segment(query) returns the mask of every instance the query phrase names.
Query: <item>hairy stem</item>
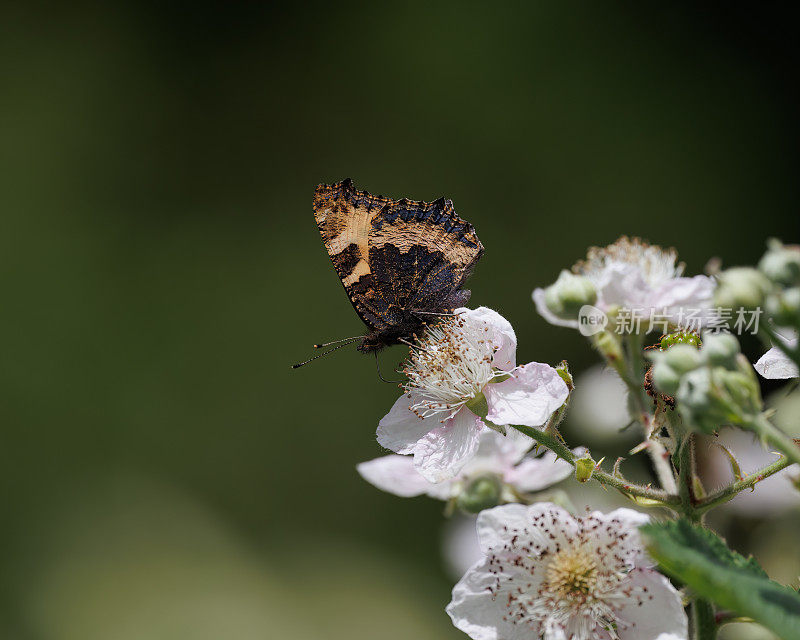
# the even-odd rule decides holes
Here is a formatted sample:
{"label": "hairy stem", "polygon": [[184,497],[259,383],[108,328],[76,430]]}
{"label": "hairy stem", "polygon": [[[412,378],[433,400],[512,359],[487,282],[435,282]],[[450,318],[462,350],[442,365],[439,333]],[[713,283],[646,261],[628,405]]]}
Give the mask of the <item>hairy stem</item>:
{"label": "hairy stem", "polygon": [[775,426],[762,414],[754,417],[741,425],[743,428],[751,430],[758,434],[762,440],[774,447],[787,457],[792,463],[800,463],[800,447],[797,443]]}
{"label": "hairy stem", "polygon": [[696,640],[715,640],[717,636],[718,627],[713,607],[707,600],[694,600],[690,607],[692,632],[692,637]]}
{"label": "hairy stem", "polygon": [[697,505],[697,510],[703,513],[716,506],[728,501],[744,490],[751,489],[759,482],[791,466],[794,462],[786,457],[782,457],[776,461],[738,481],[702,500]]}
{"label": "hairy stem", "polygon": [[[677,495],[669,494],[663,490],[655,489],[634,484],[608,473],[597,467],[591,477],[602,485],[610,486],[627,495],[646,499],[661,503],[665,506],[676,507],[681,503]],[[525,426],[509,425],[551,450],[560,458],[575,466],[576,458],[570,449],[555,435],[530,427]]]}
{"label": "hairy stem", "polygon": [[651,437],[653,419],[643,387],[643,378],[645,367],[645,362],[642,356],[642,338],[637,334],[631,334],[626,342],[627,350],[627,367],[619,367],[622,378],[628,388],[636,419],[640,425],[644,436],[647,441],[647,450],[655,473],[661,487],[668,493],[677,493],[677,486],[667,451],[661,443]]}

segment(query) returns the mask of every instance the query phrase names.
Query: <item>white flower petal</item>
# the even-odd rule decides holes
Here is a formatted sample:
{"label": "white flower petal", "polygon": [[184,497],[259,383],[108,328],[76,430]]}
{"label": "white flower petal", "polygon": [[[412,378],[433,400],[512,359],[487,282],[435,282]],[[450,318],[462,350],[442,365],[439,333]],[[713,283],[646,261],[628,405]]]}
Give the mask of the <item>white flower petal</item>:
{"label": "white flower petal", "polygon": [[505,318],[495,311],[486,307],[480,307],[474,310],[464,308],[456,309],[455,313],[465,316],[472,322],[481,322],[488,326],[487,338],[496,350],[493,360],[494,366],[505,371],[513,369],[516,364],[516,356],[517,340],[512,325]]}
{"label": "white flower petal", "polygon": [[426,494],[433,485],[420,475],[416,469],[412,457],[403,455],[389,455],[358,464],[357,469],[360,475],[366,480],[381,490],[403,497],[410,497]]}
{"label": "white flower petal", "polygon": [[518,504],[507,504],[482,511],[479,515],[476,524],[480,546],[484,553],[501,553],[510,541],[516,536],[524,535],[527,539],[533,540],[544,548],[548,548],[553,544],[564,540],[546,539],[539,528],[532,526],[534,519],[545,518],[549,521],[556,521],[564,531],[573,535],[577,529],[577,524],[575,520],[566,510],[551,503],[542,502],[529,506]]}
{"label": "white flower petal", "polygon": [[650,286],[645,278],[640,265],[620,262],[609,262],[601,273],[597,274],[595,284],[598,296],[596,306],[604,310],[608,309],[613,306],[631,307],[642,306],[651,290]]}
{"label": "white flower petal", "polygon": [[435,418],[420,419],[408,408],[415,401],[404,394],[395,402],[390,411],[379,423],[376,433],[378,444],[397,453],[406,454],[412,452],[417,442],[429,432],[440,424],[439,420]]}
{"label": "white flower petal", "polygon": [[507,425],[511,424],[535,427],[543,425],[549,418],[564,402],[568,395],[568,388],[554,368],[542,363],[529,363],[514,370],[513,377],[503,382],[488,384],[484,390],[489,409],[487,419],[498,425]]}
{"label": "white flower petal", "polygon": [[646,306],[659,313],[665,312],[666,316],[676,322],[690,323],[694,326],[702,326],[715,317],[717,313],[714,308],[713,299],[715,283],[712,278],[702,275],[691,277],[683,277],[673,278],[664,283],[651,293],[646,302]]}
{"label": "white flower petal", "polygon": [[[680,595],[673,585],[662,575],[651,569],[636,569],[629,574],[632,586],[637,589],[647,588],[647,592],[639,593],[638,597],[626,598],[618,610],[619,620],[618,631],[620,640],[635,640],[656,639],[661,634],[674,634],[680,640],[686,640],[688,633],[688,623]],[[639,606],[639,598],[643,603]]]}
{"label": "white flower petal", "polygon": [[650,566],[651,562],[644,554],[638,527],[649,522],[649,515],[627,508],[620,508],[608,513],[604,513],[597,511],[591,513],[589,517],[603,525],[596,530],[595,535],[598,546],[613,544],[616,550],[615,554],[631,568],[635,566]]}
{"label": "white flower petal", "polygon": [[761,376],[767,379],[785,379],[796,378],[800,376],[800,371],[795,363],[781,350],[777,347],[772,347],[755,363],[754,367]]}
{"label": "white flower petal", "polygon": [[577,320],[567,320],[560,318],[551,312],[547,306],[545,300],[545,290],[541,288],[535,288],[532,294],[532,298],[539,315],[552,325],[572,328],[577,329],[579,325]]}
{"label": "white flower petal", "polygon": [[521,492],[529,492],[540,491],[569,477],[573,471],[573,467],[568,463],[560,459],[553,453],[549,451],[538,458],[526,458],[506,474],[505,481]]}
{"label": "white flower petal", "polygon": [[475,453],[478,447],[480,430],[483,428],[480,419],[467,409],[462,408],[455,415],[425,435],[414,447],[414,463],[419,472],[430,482],[439,483],[454,478]]}
{"label": "white flower petal", "polygon": [[464,576],[453,588],[452,599],[446,609],[455,626],[475,640],[524,640],[538,636],[533,633],[535,627],[514,624],[503,620],[505,610],[499,598],[495,599],[488,589],[496,583],[496,575],[492,573],[493,567],[489,566],[487,559],[482,559],[470,568]]}

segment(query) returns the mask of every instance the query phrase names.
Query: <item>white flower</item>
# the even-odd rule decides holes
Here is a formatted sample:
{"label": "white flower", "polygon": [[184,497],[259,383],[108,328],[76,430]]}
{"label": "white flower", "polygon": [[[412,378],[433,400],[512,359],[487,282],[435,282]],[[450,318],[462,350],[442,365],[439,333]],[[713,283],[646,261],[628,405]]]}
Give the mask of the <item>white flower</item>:
{"label": "white flower", "polygon": [[574,468],[568,463],[559,459],[550,450],[538,458],[525,456],[535,443],[532,439],[514,430],[510,430],[506,436],[487,429],[480,433],[477,451],[454,478],[438,483],[429,482],[416,468],[411,456],[391,455],[358,464],[357,468],[362,477],[378,488],[402,497],[410,497],[424,494],[437,499],[446,500],[458,497],[471,481],[483,477],[496,477],[501,485],[500,500],[507,502],[516,501],[515,491],[522,493],[539,491],[568,477]]}
{"label": "white flower", "polygon": [[[630,239],[623,236],[613,244],[604,248],[590,247],[586,259],[573,266],[573,272],[587,278],[592,282],[597,293],[596,307],[605,312],[617,307],[633,310],[647,321],[651,312],[659,317],[665,317],[675,324],[685,321],[697,323],[712,318],[714,280],[708,276],[681,277],[685,265],[676,263],[677,255],[673,249],[667,250],[643,242],[637,238]],[[540,315],[551,324],[577,328],[578,320],[559,317],[546,304],[544,289],[538,288],[533,291],[533,299]]]}
{"label": "white flower", "polygon": [[[761,376],[767,379],[783,379],[796,378],[800,376],[800,372],[797,365],[778,347],[772,347],[755,363],[754,367]],[[778,334],[779,339],[787,346],[792,349],[797,347],[798,343],[798,337],[797,332],[789,330],[785,332],[785,336]]]}
{"label": "white flower", "polygon": [[556,370],[547,364],[537,363],[516,366],[516,337],[510,323],[494,311],[481,307],[475,310],[457,309],[455,316],[445,318],[429,328],[411,351],[405,371],[409,381],[404,385],[406,394],[397,400],[391,410],[379,423],[376,436],[379,444],[397,453],[413,454],[415,467],[429,482],[440,482],[454,477],[477,451],[481,431],[485,429],[482,416],[496,425],[542,426],[567,399],[568,389]]}
{"label": "white flower", "polygon": [[687,639],[687,621],[679,594],[667,579],[653,569],[641,546],[637,527],[648,521],[648,516],[629,509],[619,509],[608,514],[595,512],[578,519],[553,504],[540,503],[529,507],[516,504],[500,506],[483,512],[478,516],[477,527],[484,558],[471,567],[455,588],[447,611],[456,626],[476,640],[655,640],[662,634],[674,634],[681,640]]}

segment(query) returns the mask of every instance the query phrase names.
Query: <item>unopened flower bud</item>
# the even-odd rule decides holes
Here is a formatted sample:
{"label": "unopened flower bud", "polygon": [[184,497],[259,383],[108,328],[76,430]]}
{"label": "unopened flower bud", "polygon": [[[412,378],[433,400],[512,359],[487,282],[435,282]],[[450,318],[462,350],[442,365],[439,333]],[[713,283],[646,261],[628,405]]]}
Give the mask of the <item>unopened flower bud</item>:
{"label": "unopened flower bud", "polygon": [[704,432],[711,433],[726,425],[735,425],[744,423],[761,410],[761,398],[758,384],[752,372],[744,369],[744,365],[752,369],[744,357],[740,355],[736,360],[736,369],[732,370],[721,367],[701,367],[685,375],[682,379],[676,395],[678,409],[687,423]]}
{"label": "unopened flower bud", "polygon": [[718,333],[704,335],[704,342],[701,353],[705,358],[707,362],[711,366],[719,366],[728,369],[733,369],[736,365],[736,359],[740,352],[740,347],[736,337],[728,333]]}
{"label": "unopened flower bud", "polygon": [[800,287],[788,288],[777,294],[769,296],[765,304],[767,314],[778,326],[792,326],[800,324]]}
{"label": "unopened flower bud", "polygon": [[652,378],[655,386],[657,390],[669,396],[674,396],[678,389],[682,376],[662,360],[654,364]]}
{"label": "unopened flower bud", "polygon": [[582,483],[586,482],[591,478],[596,467],[596,462],[590,457],[585,457],[575,460],[575,465],[576,479]]}
{"label": "unopened flower bud", "polygon": [[493,474],[489,474],[473,478],[457,498],[457,506],[462,510],[469,513],[478,513],[483,510],[496,506],[501,503],[502,487],[502,483],[499,477]]}
{"label": "unopened flower bud", "polygon": [[769,242],[769,249],[761,259],[758,266],[760,271],[768,278],[779,285],[788,287],[800,285],[800,247],[783,245],[780,241],[774,239]]}
{"label": "unopened flower bud", "polygon": [[701,354],[696,347],[688,344],[678,344],[665,351],[663,357],[663,362],[679,374],[687,373],[701,366],[703,360]]}
{"label": "unopened flower bud", "polygon": [[717,307],[725,309],[756,309],[763,304],[764,298],[771,288],[770,282],[764,274],[754,268],[746,267],[735,267],[722,272],[718,277],[718,284],[714,296],[714,302]]}
{"label": "unopened flower bud", "polygon": [[556,282],[546,289],[544,295],[545,304],[553,314],[563,319],[576,319],[580,308],[585,305],[593,305],[597,299],[597,294],[593,283],[586,277],[574,274],[566,270],[562,270]]}

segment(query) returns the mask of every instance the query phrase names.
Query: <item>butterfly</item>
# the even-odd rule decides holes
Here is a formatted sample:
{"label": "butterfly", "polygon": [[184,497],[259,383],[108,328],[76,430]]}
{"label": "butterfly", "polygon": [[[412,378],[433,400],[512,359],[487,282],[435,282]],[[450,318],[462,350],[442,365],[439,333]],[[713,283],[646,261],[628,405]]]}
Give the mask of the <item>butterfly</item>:
{"label": "butterfly", "polygon": [[471,292],[461,288],[484,251],[472,225],[458,217],[450,200],[441,198],[432,202],[415,201],[407,199],[395,200],[356,189],[350,178],[331,185],[323,184],[316,187],[313,203],[314,215],[326,249],[355,311],[369,329],[366,335],[346,339],[349,343],[359,339],[358,351],[376,352],[387,346],[410,340],[434,317],[451,314],[455,308],[465,306]]}

